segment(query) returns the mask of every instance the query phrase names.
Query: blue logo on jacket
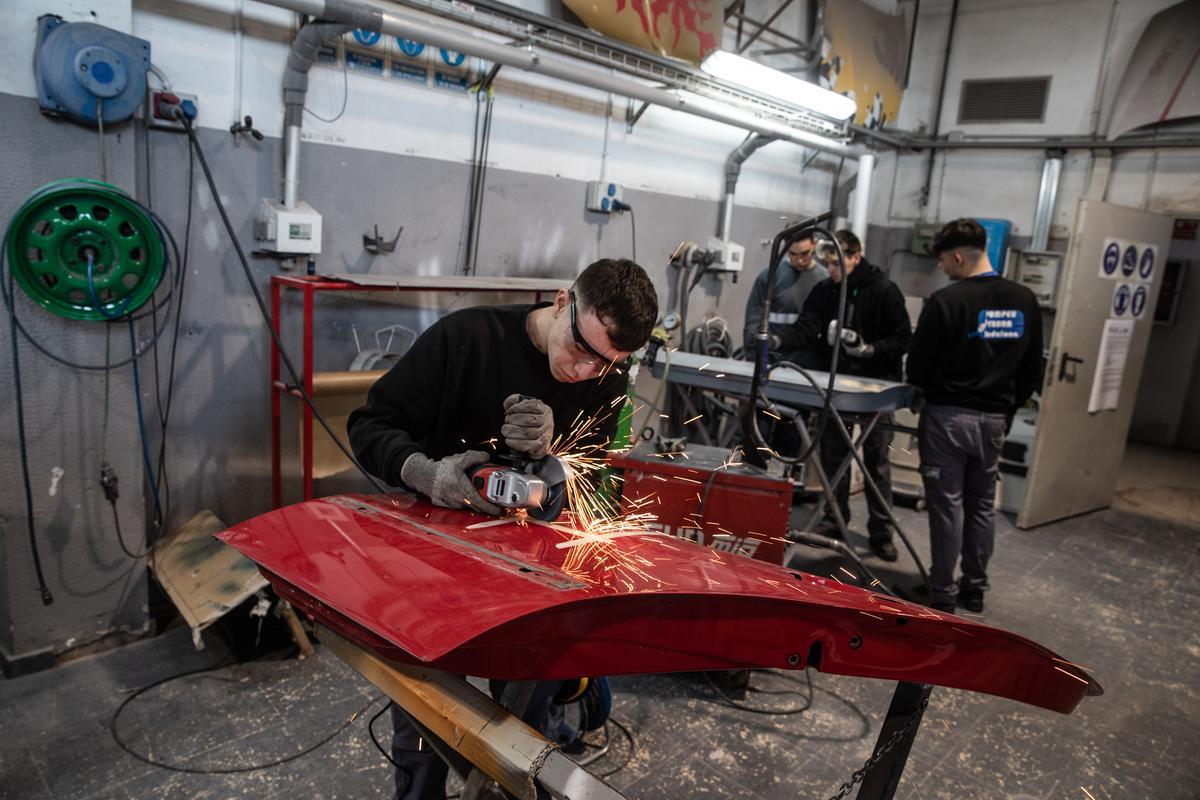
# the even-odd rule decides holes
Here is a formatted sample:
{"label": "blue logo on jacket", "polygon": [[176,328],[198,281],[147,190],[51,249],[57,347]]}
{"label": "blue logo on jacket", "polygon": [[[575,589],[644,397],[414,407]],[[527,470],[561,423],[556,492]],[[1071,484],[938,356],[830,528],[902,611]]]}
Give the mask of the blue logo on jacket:
{"label": "blue logo on jacket", "polygon": [[968,333],[968,338],[1001,339],[1019,339],[1023,337],[1025,326],[1024,314],[1021,310],[1005,309],[984,309],[979,312],[977,329]]}

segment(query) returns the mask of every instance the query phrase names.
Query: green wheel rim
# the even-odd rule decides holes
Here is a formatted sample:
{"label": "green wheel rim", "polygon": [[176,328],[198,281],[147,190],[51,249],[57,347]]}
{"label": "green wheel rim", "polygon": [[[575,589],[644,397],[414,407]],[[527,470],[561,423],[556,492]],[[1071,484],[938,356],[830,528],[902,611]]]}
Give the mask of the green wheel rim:
{"label": "green wheel rim", "polygon": [[[99,321],[134,312],[154,295],[164,275],[165,247],[155,222],[122,189],[103,182],[85,179],[69,179],[46,184],[31,195],[12,218],[7,234],[7,259],[15,279],[28,297],[47,310],[71,320]],[[93,258],[92,295],[87,276],[87,255]]]}

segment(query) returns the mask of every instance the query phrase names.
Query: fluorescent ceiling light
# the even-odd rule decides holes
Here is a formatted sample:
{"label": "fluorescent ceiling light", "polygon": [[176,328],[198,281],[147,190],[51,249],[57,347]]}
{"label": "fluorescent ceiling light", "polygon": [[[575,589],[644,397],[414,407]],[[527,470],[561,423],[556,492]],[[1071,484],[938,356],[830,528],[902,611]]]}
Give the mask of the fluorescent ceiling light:
{"label": "fluorescent ceiling light", "polygon": [[855,101],[845,96],[725,51],[716,49],[701,62],[701,69],[713,76],[755,92],[773,97],[789,104],[801,107],[839,122],[849,119],[857,112],[857,106]]}

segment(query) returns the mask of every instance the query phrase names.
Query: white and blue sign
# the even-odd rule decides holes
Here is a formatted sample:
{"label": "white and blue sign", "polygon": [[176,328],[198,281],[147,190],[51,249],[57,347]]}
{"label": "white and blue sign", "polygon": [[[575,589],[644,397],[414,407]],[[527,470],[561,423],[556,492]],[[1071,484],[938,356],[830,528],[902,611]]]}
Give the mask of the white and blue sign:
{"label": "white and blue sign", "polygon": [[1122,257],[1121,266],[1121,272],[1124,277],[1131,277],[1137,268],[1138,260],[1138,250],[1136,244],[1128,244],[1125,249]]}
{"label": "white and blue sign", "polygon": [[1115,278],[1120,262],[1121,257],[1122,245],[1118,240],[1112,239],[1107,239],[1104,247],[1101,264],[1101,277],[1110,278]]}
{"label": "white and blue sign", "polygon": [[434,85],[439,88],[463,91],[467,91],[468,87],[468,82],[466,74],[462,73],[447,73],[440,71],[435,71],[434,78]]}
{"label": "white and blue sign", "polygon": [[1149,290],[1147,285],[1141,284],[1134,289],[1131,301],[1131,313],[1134,319],[1142,319],[1148,300]]}
{"label": "white and blue sign", "polygon": [[372,47],[376,45],[382,37],[381,33],[377,31],[369,31],[361,28],[355,30],[352,35],[356,43],[363,46]]}
{"label": "white and blue sign", "polygon": [[383,57],[364,53],[358,53],[351,50],[347,50],[345,57],[347,68],[351,70],[375,74],[381,76],[385,75],[384,66],[385,61]]}
{"label": "white and blue sign", "polygon": [[1147,281],[1151,280],[1154,268],[1156,256],[1156,248],[1151,245],[1147,245],[1143,250],[1138,265],[1138,275],[1140,279]]}
{"label": "white and blue sign", "polygon": [[1025,319],[1023,311],[1012,309],[984,309],[979,312],[977,329],[968,334],[968,338],[980,338],[992,340],[1001,339],[1019,339],[1023,337],[1025,326]]}
{"label": "white and blue sign", "polygon": [[426,85],[428,76],[427,68],[423,65],[395,60],[391,64],[391,74],[392,78]]}
{"label": "white and blue sign", "polygon": [[397,37],[396,42],[399,49],[402,54],[410,58],[417,58],[421,56],[427,46],[423,43]]}
{"label": "white and blue sign", "polygon": [[441,62],[447,66],[456,68],[463,65],[466,58],[466,54],[461,52],[451,51],[444,48],[439,48],[439,55]]}
{"label": "white and blue sign", "polygon": [[1120,283],[1115,289],[1112,302],[1112,312],[1114,317],[1124,317],[1130,308],[1132,296],[1132,291],[1130,285],[1125,283]]}

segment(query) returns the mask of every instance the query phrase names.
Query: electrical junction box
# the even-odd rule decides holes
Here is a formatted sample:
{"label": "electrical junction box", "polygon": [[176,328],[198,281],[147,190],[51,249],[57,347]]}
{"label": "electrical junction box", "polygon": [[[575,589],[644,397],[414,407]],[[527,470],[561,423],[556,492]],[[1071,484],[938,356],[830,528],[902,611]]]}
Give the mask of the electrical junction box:
{"label": "electrical junction box", "polygon": [[623,199],[622,187],[618,184],[611,182],[592,181],[587,184],[586,208],[590,211],[602,213],[612,213],[612,203]]}
{"label": "electrical junction box", "polygon": [[736,272],[742,271],[744,262],[744,247],[739,244],[723,240],[718,237],[711,237],[707,244],[707,249],[714,258],[708,269],[713,271]]}
{"label": "electrical junction box", "polygon": [[322,216],[305,202],[299,200],[293,208],[287,210],[279,200],[263,199],[260,203],[254,226],[255,239],[263,244],[263,249],[280,254],[317,254],[321,253]]}
{"label": "electrical junction box", "polygon": [[1056,308],[1057,294],[1064,256],[1061,252],[1019,251],[1009,251],[1014,260],[1012,280],[1030,289],[1036,297],[1040,306],[1044,308]]}
{"label": "electrical junction box", "polygon": [[173,91],[168,92],[164,91],[150,91],[149,106],[151,112],[149,123],[151,127],[182,132],[186,130],[182,122],[174,117],[168,115],[163,106],[173,102],[172,96],[178,99],[178,104],[194,123],[198,115],[198,100],[197,95]]}
{"label": "electrical junction box", "polygon": [[911,249],[912,254],[927,256],[931,254],[929,249],[942,226],[940,223],[915,223],[912,230]]}

